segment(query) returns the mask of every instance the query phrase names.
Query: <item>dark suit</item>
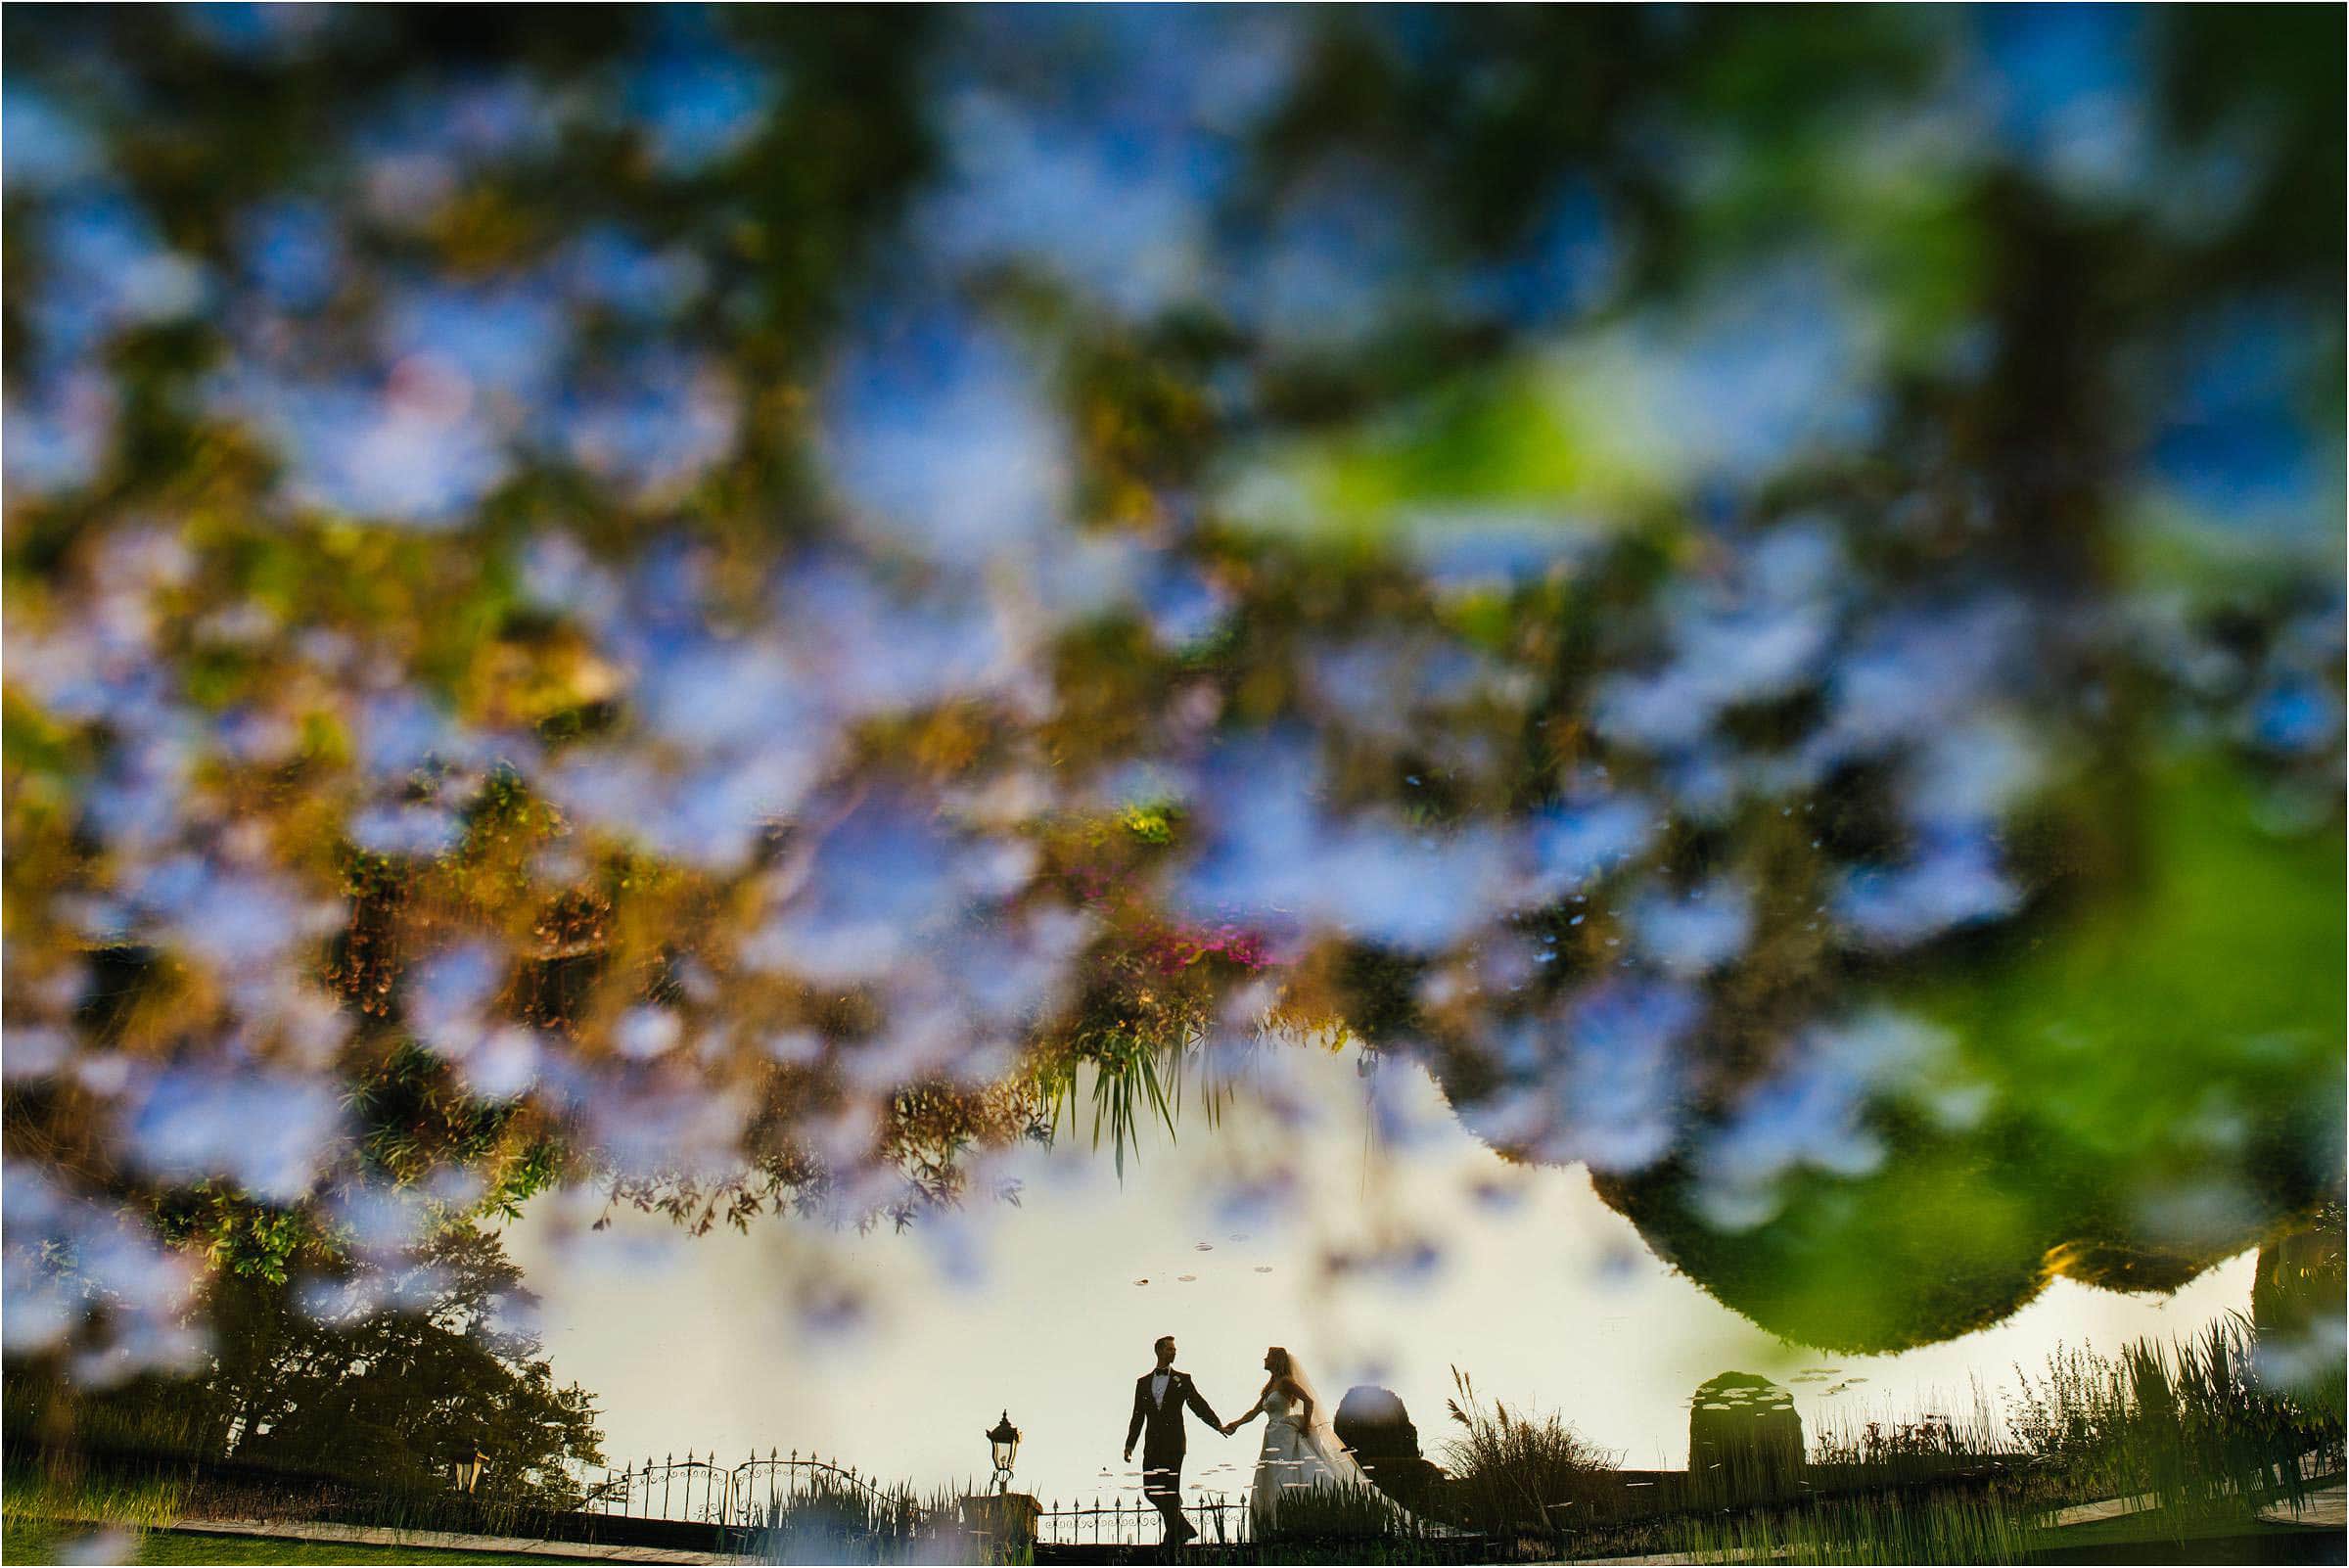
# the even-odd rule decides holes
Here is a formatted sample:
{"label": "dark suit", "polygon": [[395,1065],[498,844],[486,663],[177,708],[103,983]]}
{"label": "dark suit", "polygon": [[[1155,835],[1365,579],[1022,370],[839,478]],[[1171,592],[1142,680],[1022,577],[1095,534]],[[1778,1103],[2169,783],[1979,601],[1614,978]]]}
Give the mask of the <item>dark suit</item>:
{"label": "dark suit", "polygon": [[1151,1386],[1156,1370],[1138,1378],[1127,1441],[1128,1453],[1139,1436],[1143,1442],[1144,1493],[1167,1519],[1169,1544],[1195,1534],[1182,1517],[1179,1499],[1181,1467],[1186,1449],[1185,1406],[1219,1433],[1222,1424],[1184,1372],[1170,1369],[1169,1381],[1163,1401],[1153,1401]]}

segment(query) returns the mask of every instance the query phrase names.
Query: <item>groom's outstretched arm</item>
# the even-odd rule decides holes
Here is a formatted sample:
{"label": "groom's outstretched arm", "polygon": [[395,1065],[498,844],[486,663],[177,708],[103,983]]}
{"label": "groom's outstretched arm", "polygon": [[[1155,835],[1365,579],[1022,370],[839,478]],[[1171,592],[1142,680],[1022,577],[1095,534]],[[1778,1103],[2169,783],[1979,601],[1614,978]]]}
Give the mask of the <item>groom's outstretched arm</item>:
{"label": "groom's outstretched arm", "polygon": [[1142,1385],[1137,1384],[1125,1448],[1128,1455],[1134,1447],[1144,1427],[1146,1416],[1145,1398]]}
{"label": "groom's outstretched arm", "polygon": [[1221,1432],[1222,1423],[1198,1392],[1195,1383],[1186,1383],[1186,1403],[1189,1408],[1208,1424]]}

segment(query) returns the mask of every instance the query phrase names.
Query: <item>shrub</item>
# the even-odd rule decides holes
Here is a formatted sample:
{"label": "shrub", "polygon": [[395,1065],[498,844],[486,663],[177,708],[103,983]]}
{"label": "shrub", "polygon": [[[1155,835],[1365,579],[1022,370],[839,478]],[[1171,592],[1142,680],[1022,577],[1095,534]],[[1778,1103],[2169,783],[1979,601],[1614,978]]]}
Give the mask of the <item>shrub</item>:
{"label": "shrub", "polygon": [[1453,1367],[1456,1397],[1446,1401],[1450,1417],[1461,1430],[1446,1445],[1445,1463],[1454,1478],[1450,1491],[1453,1518],[1474,1530],[1496,1536],[1525,1533],[1549,1534],[1593,1515],[1601,1499],[1611,1500],[1617,1487],[1612,1475],[1622,1456],[1587,1442],[1555,1412],[1513,1412],[1497,1400],[1488,1409],[1475,1394],[1471,1378]]}

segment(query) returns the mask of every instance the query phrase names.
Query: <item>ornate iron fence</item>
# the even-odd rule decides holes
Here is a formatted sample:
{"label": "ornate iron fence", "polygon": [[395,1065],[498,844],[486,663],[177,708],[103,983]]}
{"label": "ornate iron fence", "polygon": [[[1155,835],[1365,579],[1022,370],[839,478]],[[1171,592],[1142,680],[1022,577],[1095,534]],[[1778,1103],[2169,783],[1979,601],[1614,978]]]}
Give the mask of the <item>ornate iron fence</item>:
{"label": "ornate iron fence", "polygon": [[[706,1524],[720,1533],[721,1545],[772,1527],[794,1506],[848,1496],[893,1521],[914,1504],[904,1495],[877,1487],[854,1468],[810,1455],[773,1451],[729,1464],[713,1454],[649,1458],[588,1480],[585,1511],[610,1516]],[[1052,1502],[1041,1511],[1036,1528],[1038,1544],[1155,1545],[1164,1534],[1164,1515],[1147,1501]],[[1183,1510],[1203,1545],[1239,1545],[1253,1540],[1248,1493],[1236,1495],[1199,1494],[1184,1501]]]}
{"label": "ornate iron fence", "polygon": [[[1156,1545],[1164,1536],[1165,1520],[1158,1508],[1143,1501],[1095,1502],[1087,1504],[1050,1503],[1040,1514],[1037,1529],[1038,1545]],[[1183,1514],[1198,1533],[1198,1545],[1238,1545],[1252,1540],[1248,1493],[1235,1497],[1206,1493],[1184,1502]]]}
{"label": "ornate iron fence", "polygon": [[604,1468],[600,1480],[588,1481],[584,1511],[605,1515],[709,1524],[722,1531],[744,1532],[770,1527],[792,1507],[820,1499],[853,1498],[879,1514],[894,1516],[909,1504],[907,1499],[877,1487],[854,1468],[817,1457],[773,1450],[763,1457],[754,1452],[744,1460],[728,1465],[715,1455],[653,1458],[616,1470]]}

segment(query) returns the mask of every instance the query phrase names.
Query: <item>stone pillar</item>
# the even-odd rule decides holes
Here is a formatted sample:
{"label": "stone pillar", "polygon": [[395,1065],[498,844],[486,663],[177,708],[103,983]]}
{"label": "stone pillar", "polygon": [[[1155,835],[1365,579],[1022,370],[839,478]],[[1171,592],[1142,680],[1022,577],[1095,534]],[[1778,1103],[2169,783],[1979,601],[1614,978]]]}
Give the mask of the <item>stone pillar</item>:
{"label": "stone pillar", "polygon": [[960,1499],[959,1522],[964,1532],[986,1538],[995,1560],[1034,1548],[1042,1506],[1033,1495],[1007,1493],[965,1497]]}
{"label": "stone pillar", "polygon": [[1347,1391],[1332,1421],[1338,1436],[1378,1488],[1406,1508],[1421,1509],[1442,1471],[1421,1455],[1415,1429],[1401,1399],[1390,1390],[1362,1384]]}
{"label": "stone pillar", "polygon": [[1691,1485],[1701,1489],[1720,1488],[1732,1495],[1776,1491],[1798,1481],[1806,1459],[1801,1419],[1787,1391],[1758,1375],[1732,1371],[1719,1375],[1699,1387],[1691,1401],[1688,1464]]}

